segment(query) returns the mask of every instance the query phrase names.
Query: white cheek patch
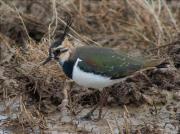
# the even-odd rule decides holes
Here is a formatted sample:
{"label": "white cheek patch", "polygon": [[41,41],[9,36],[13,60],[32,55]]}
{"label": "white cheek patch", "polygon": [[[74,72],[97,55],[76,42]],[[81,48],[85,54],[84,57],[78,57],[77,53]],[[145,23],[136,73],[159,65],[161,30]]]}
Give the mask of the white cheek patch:
{"label": "white cheek patch", "polygon": [[67,52],[61,54],[60,57],[61,62],[63,63],[69,59],[70,55],[70,54],[67,50]]}
{"label": "white cheek patch", "polygon": [[102,88],[110,86],[121,81],[120,79],[115,80],[111,80],[109,77],[105,77],[100,75],[93,74],[95,73],[86,72],[82,70],[77,66],[78,64],[78,62],[82,62],[82,60],[78,58],[74,66],[73,70],[72,79],[78,84],[85,87],[89,88],[102,89]]}

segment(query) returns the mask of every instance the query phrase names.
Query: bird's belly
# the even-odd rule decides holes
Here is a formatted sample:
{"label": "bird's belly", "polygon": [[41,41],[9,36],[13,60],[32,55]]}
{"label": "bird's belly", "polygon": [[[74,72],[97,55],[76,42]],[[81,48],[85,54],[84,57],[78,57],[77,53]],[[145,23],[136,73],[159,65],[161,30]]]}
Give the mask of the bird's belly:
{"label": "bird's belly", "polygon": [[95,73],[85,72],[76,66],[75,66],[73,70],[73,72],[72,79],[78,84],[85,87],[89,88],[102,89],[102,88],[110,86],[121,81],[120,79],[115,80],[111,80],[110,78],[94,74]]}

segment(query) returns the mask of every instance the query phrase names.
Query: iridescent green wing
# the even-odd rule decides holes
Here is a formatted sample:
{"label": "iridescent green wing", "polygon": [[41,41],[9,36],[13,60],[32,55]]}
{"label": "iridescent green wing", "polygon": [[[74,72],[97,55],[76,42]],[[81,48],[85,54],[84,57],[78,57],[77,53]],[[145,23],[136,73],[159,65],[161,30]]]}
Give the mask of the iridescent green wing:
{"label": "iridescent green wing", "polygon": [[141,69],[143,65],[143,64],[141,61],[131,57],[129,57],[124,53],[121,52],[117,53],[111,49],[107,48],[89,47],[82,47],[77,49],[76,56],[82,60],[82,61],[78,63],[79,68],[84,71],[96,74],[99,74],[104,76],[109,77],[112,79],[116,79],[125,77]]}

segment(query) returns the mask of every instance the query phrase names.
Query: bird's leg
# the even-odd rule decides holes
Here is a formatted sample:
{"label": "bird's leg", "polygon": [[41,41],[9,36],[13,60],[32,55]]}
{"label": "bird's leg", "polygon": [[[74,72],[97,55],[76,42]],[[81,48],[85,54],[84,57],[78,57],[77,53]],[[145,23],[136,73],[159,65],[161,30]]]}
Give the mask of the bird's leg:
{"label": "bird's leg", "polygon": [[99,111],[98,118],[94,120],[98,120],[97,121],[101,119],[103,107],[104,106],[107,104],[107,100],[108,96],[109,93],[107,89],[103,89],[100,94],[100,99],[99,103],[100,103]]}
{"label": "bird's leg", "polygon": [[92,118],[91,117],[96,109],[98,108],[98,104],[96,104],[86,115],[81,118],[81,119],[86,120],[91,120]]}
{"label": "bird's leg", "polygon": [[[81,118],[87,120],[88,120],[92,119],[93,121],[99,121],[101,119],[102,111],[103,106],[107,104],[107,100],[108,94],[109,92],[107,90],[103,89],[100,93],[100,99],[99,103],[96,104],[93,108],[94,109],[92,109],[83,117]],[[93,119],[91,117],[96,109],[98,108],[99,105],[99,110],[98,117],[95,119]]]}
{"label": "bird's leg", "polygon": [[[93,115],[94,111],[98,108],[99,104],[99,101],[98,103],[84,116],[80,118],[83,120],[92,120],[92,118],[91,118]],[[100,94],[101,94],[101,93],[100,92]]]}

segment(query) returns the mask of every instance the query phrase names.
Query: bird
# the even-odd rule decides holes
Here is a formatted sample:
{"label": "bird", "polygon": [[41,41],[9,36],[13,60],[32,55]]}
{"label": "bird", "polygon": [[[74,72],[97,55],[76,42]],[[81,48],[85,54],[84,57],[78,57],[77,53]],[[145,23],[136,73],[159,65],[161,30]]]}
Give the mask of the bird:
{"label": "bird", "polygon": [[[73,21],[67,21],[67,24],[62,35],[59,38],[53,42],[49,49],[49,53],[48,57],[43,63],[43,65],[47,64],[49,61],[53,60],[57,61],[57,62],[61,67],[66,76],[74,81],[79,85],[83,87],[97,89],[101,91],[105,88],[113,85],[120,82],[128,77],[132,75],[139,70],[151,67],[155,67],[159,65],[160,64],[160,60],[159,59],[147,60],[143,60],[142,58],[132,57],[127,54],[124,52],[120,51],[116,51],[111,48],[104,47],[90,46],[83,46],[77,47],[70,49],[66,46],[70,44],[71,46],[71,41],[68,41],[67,35],[69,31],[69,27],[71,26],[72,22]],[[94,111],[95,107],[91,112]],[[89,113],[88,116],[89,118]]]}

